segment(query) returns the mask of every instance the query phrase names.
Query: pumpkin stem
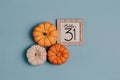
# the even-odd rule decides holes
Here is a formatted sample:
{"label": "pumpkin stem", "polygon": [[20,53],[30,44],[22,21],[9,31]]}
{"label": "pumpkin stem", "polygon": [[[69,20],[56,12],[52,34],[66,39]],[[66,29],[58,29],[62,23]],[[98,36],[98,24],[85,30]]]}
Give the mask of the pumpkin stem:
{"label": "pumpkin stem", "polygon": [[39,51],[38,53],[37,51],[35,54],[36,57],[39,57],[40,55]]}
{"label": "pumpkin stem", "polygon": [[56,56],[60,56],[60,53],[57,53]]}
{"label": "pumpkin stem", "polygon": [[45,32],[43,34],[44,36],[48,36],[46,35],[49,33]]}

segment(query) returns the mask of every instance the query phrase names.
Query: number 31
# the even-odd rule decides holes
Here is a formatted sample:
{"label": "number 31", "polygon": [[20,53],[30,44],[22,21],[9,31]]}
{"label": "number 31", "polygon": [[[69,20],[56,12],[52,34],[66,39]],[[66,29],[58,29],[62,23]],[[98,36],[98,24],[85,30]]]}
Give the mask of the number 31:
{"label": "number 31", "polygon": [[[65,30],[67,30],[65,34],[70,34],[71,38],[70,36],[70,39],[68,39],[64,38],[65,41],[70,41],[74,38],[75,41],[76,39],[76,31],[74,27],[74,29],[70,28],[65,28]],[[73,30],[74,33],[72,33]]]}

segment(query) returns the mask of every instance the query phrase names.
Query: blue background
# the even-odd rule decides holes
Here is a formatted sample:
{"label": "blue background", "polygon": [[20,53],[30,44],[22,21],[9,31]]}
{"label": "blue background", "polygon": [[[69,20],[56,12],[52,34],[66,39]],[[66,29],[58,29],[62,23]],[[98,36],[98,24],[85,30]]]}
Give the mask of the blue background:
{"label": "blue background", "polygon": [[[120,80],[120,25],[120,4],[119,6],[120,1],[118,0],[0,0],[0,80],[72,80],[76,79],[77,80]],[[26,52],[26,51],[31,45],[35,44],[34,42],[31,34],[34,27],[38,24],[45,21],[49,21],[55,24],[57,18],[83,18],[84,20],[84,44],[81,48],[81,46],[67,46],[70,52],[71,57],[67,63],[59,66],[50,64],[49,62],[45,62],[42,66],[34,67],[28,64],[25,56]]]}

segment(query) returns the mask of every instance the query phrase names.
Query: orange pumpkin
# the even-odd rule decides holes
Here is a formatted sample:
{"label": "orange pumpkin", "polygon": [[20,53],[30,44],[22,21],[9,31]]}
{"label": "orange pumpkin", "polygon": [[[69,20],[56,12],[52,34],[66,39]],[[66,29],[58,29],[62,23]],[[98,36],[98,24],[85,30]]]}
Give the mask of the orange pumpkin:
{"label": "orange pumpkin", "polygon": [[56,44],[56,45],[51,46],[49,50],[48,49],[48,53],[47,56],[48,54],[48,59],[51,63],[55,64],[59,64],[57,65],[65,63],[68,59],[69,58],[69,54],[68,50],[64,45],[60,44]]}
{"label": "orange pumpkin", "polygon": [[57,37],[58,37],[58,33],[55,26],[51,23],[49,22],[45,22],[41,24],[40,24],[37,26],[35,28],[33,32],[33,36],[35,41],[36,42],[41,46],[50,46],[56,43]]}

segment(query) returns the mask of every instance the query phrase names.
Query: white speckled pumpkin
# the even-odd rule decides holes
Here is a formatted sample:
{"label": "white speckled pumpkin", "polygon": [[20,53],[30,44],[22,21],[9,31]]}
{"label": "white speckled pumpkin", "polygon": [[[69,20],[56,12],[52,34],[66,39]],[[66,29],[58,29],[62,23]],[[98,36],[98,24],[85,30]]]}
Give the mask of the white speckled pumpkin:
{"label": "white speckled pumpkin", "polygon": [[42,64],[46,61],[46,56],[47,54],[45,48],[38,45],[34,45],[32,46],[27,50],[27,54],[26,54],[28,61],[31,65],[36,66]]}

